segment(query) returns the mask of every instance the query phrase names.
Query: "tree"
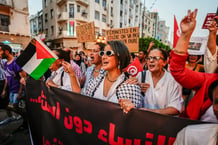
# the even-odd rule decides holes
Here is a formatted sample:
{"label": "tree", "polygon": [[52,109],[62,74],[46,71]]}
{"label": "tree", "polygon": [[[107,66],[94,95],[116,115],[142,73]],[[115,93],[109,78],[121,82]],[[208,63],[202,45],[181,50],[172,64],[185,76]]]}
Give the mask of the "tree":
{"label": "tree", "polygon": [[148,48],[151,41],[152,41],[156,44],[152,47],[157,48],[162,48],[166,50],[171,50],[169,46],[164,44],[158,40],[154,38],[150,37],[146,37],[148,38],[139,38],[139,51],[147,51]]}

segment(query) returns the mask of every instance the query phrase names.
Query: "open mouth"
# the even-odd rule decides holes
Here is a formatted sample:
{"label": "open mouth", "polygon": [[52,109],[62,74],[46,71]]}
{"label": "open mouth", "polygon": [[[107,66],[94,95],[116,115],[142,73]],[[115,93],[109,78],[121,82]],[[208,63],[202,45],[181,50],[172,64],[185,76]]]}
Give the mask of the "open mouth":
{"label": "open mouth", "polygon": [[149,67],[151,69],[155,67],[155,65],[150,64]]}

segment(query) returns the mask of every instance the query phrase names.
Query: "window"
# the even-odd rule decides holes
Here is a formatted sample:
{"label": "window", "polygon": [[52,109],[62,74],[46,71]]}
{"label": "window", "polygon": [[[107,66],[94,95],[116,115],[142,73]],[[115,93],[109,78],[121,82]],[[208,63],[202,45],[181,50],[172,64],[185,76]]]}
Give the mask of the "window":
{"label": "window", "polygon": [[5,15],[0,15],[0,25],[3,26],[8,26],[9,24],[9,16]]}
{"label": "window", "polygon": [[111,7],[111,16],[113,16],[113,7]]}
{"label": "window", "polygon": [[74,18],[74,4],[70,4],[69,7],[69,16],[70,18]]}
{"label": "window", "polygon": [[44,30],[46,31],[46,36],[48,36],[48,29]]}
{"label": "window", "polygon": [[54,26],[51,26],[51,33],[53,36],[54,32]]}
{"label": "window", "polygon": [[0,13],[0,31],[4,31],[9,32],[9,27],[8,27],[10,23],[10,21],[8,20],[10,20],[9,17],[10,16],[5,15],[1,15]]}
{"label": "window", "polygon": [[53,18],[54,14],[54,10],[52,8],[50,11],[51,20]]}
{"label": "window", "polygon": [[122,28],[122,23],[120,23],[120,28]]}
{"label": "window", "polygon": [[80,5],[77,5],[77,11],[79,14],[80,10]]}
{"label": "window", "polygon": [[44,4],[46,8],[47,6],[47,0],[44,0]]}
{"label": "window", "polygon": [[121,6],[123,4],[123,0],[121,0],[120,2]]}
{"label": "window", "polygon": [[105,22],[106,24],[106,15],[102,15],[102,22]]}
{"label": "window", "polygon": [[106,7],[106,2],[107,4],[106,0],[103,0],[102,2],[102,6],[105,7]]}
{"label": "window", "polygon": [[45,15],[45,22],[47,22],[48,21],[47,16],[47,12]]}
{"label": "window", "polygon": [[100,13],[97,11],[95,11],[95,18],[96,20],[100,20]]}
{"label": "window", "polygon": [[95,0],[96,3],[100,3],[100,1],[99,0]]}

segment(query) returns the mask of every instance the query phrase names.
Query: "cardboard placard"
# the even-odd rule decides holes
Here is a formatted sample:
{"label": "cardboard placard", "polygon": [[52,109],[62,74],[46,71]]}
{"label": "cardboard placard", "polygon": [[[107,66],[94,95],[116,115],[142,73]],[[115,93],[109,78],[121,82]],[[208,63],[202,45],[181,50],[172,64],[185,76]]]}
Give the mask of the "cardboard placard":
{"label": "cardboard placard", "polygon": [[89,42],[94,42],[96,40],[95,35],[95,29],[94,22],[90,22],[92,23],[83,24],[85,25],[76,26],[76,30],[78,43]]}
{"label": "cardboard placard", "polygon": [[114,29],[106,30],[106,37],[107,41],[117,40],[121,41],[125,43],[129,49],[130,52],[138,52],[139,50],[139,28],[137,27],[132,27],[128,28]]}

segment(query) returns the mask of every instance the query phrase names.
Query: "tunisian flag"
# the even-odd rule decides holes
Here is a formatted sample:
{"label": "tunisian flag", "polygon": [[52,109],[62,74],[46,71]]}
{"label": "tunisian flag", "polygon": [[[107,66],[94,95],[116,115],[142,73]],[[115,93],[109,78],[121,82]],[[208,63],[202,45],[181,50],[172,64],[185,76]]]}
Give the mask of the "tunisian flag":
{"label": "tunisian flag", "polygon": [[143,71],[142,64],[141,66],[140,62],[138,58],[134,58],[136,59],[130,64],[129,65],[126,69],[126,70],[128,73],[129,74],[134,77],[137,76],[138,73],[142,71]]}
{"label": "tunisian flag", "polygon": [[173,43],[173,47],[174,49],[180,36],[180,33],[177,21],[175,15],[174,16],[174,36]]}

